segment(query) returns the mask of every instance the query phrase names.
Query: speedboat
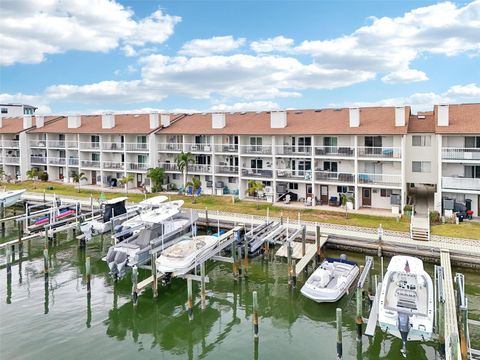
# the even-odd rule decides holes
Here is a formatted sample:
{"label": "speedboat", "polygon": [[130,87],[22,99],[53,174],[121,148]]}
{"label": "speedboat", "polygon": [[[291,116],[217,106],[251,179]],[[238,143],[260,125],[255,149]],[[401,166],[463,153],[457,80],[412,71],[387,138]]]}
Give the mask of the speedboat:
{"label": "speedboat", "polygon": [[20,200],[22,194],[27,190],[23,189],[20,189],[22,190],[11,190],[0,192],[0,204],[3,204],[4,207],[9,207],[13,205],[19,200]]}
{"label": "speedboat", "polygon": [[217,246],[220,238],[216,236],[208,236],[198,236],[191,238],[185,238],[175,244],[164,250],[156,261],[156,265],[157,271],[167,274],[175,273],[177,275],[184,275],[189,271],[196,262],[197,259],[209,251]]}
{"label": "speedboat", "polygon": [[390,262],[382,284],[379,300],[379,314],[378,318],[379,324],[382,330],[391,334],[403,341],[402,353],[406,355],[406,341],[424,341],[432,338],[434,317],[434,296],[433,285],[430,275],[423,269],[423,263],[420,259],[409,256],[394,256]]}
{"label": "speedboat", "polygon": [[341,299],[355,280],[359,273],[359,268],[356,262],[347,260],[343,256],[340,258],[326,258],[318,268],[312,274],[301,289],[301,293],[308,298],[319,303],[326,302],[335,302]]}

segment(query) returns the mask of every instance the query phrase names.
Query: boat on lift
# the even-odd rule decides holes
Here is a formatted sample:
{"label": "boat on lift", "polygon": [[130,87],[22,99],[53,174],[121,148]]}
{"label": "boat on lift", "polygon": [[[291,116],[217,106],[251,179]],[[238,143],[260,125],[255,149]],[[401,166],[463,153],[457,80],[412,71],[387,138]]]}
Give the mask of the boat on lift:
{"label": "boat on lift", "polygon": [[326,258],[322,263],[312,274],[301,289],[301,293],[306,297],[318,303],[329,302],[335,302],[341,299],[352,285],[359,273],[359,268],[356,262],[347,260],[343,254],[340,258]]}
{"label": "boat on lift", "polygon": [[183,275],[187,273],[196,262],[198,258],[216,247],[221,237],[204,235],[191,238],[185,238],[173,245],[163,251],[156,261],[156,265],[157,271],[167,274]]}
{"label": "boat on lift", "polygon": [[406,356],[406,345],[407,341],[425,341],[431,339],[433,334],[434,314],[434,292],[432,280],[429,274],[424,270],[422,260],[415,257],[407,256],[394,256],[391,260],[383,279],[379,301],[379,308],[378,319],[379,325],[383,331],[391,334],[396,337],[401,339],[403,343],[402,354]]}
{"label": "boat on lift", "polygon": [[20,189],[22,190],[11,190],[0,192],[0,204],[3,204],[4,208],[9,207],[13,205],[20,200],[20,199],[22,195],[26,190],[24,189]]}

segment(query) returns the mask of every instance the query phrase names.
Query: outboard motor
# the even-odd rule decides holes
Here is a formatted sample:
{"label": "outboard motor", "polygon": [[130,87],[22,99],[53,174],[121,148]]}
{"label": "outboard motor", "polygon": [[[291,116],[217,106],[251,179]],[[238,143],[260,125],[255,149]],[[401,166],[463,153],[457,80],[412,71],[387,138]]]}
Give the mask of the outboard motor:
{"label": "outboard motor", "polygon": [[347,260],[347,255],[345,254],[341,254],[340,257],[340,259],[344,261]]}
{"label": "outboard motor", "polygon": [[398,327],[402,340],[403,344],[402,349],[401,351],[403,356],[406,357],[407,350],[406,349],[406,345],[410,328],[409,317],[409,315],[405,313],[399,313],[398,316]]}

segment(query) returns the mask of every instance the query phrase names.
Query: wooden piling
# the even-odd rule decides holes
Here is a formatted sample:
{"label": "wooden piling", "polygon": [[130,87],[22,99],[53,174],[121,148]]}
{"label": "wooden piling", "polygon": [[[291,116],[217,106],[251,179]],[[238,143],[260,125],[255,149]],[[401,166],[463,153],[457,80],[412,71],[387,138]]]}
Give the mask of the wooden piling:
{"label": "wooden piling", "polygon": [[132,293],[133,305],[136,306],[138,301],[138,291],[137,287],[138,283],[138,269],[136,265],[134,265],[132,269]]}
{"label": "wooden piling", "polygon": [[315,230],[315,238],[317,251],[316,255],[316,259],[317,265],[320,260],[321,250],[321,245],[320,247],[321,242],[320,241],[321,235],[320,226],[317,224],[316,223]]}
{"label": "wooden piling", "polygon": [[201,282],[201,308],[203,311],[206,307],[206,301],[205,282],[205,262],[203,262],[200,264]]}
{"label": "wooden piling", "polygon": [[248,259],[248,254],[249,256],[248,247],[248,242],[246,238],[245,237],[244,244],[244,265],[243,263],[244,272],[243,270],[244,277],[248,277],[249,257]]}
{"label": "wooden piling", "polygon": [[380,278],[383,283],[384,269],[384,259],[382,255],[380,258],[380,269],[381,271]]}
{"label": "wooden piling", "polygon": [[[0,202],[0,215],[3,220],[5,217],[5,207],[3,202]],[[4,238],[5,234],[5,221],[2,221],[1,224],[1,229],[2,235]]]}
{"label": "wooden piling", "polygon": [[237,249],[238,252],[237,257],[237,269],[239,277],[242,275],[241,261],[242,259],[242,248],[240,245]]}
{"label": "wooden piling", "polygon": [[49,269],[49,259],[48,248],[44,248],[43,252],[44,262],[44,273],[46,278],[48,277]]}
{"label": "wooden piling", "polygon": [[12,259],[11,250],[9,247],[6,247],[5,252],[6,250],[6,266],[7,276],[11,276],[11,263]]}
{"label": "wooden piling", "polygon": [[207,235],[209,232],[209,225],[208,210],[206,206],[205,208],[205,217],[206,225]]}
{"label": "wooden piling", "polygon": [[362,340],[363,325],[362,308],[363,304],[362,303],[363,297],[362,290],[361,288],[357,288],[356,293],[356,315],[357,335],[357,341],[361,342]]}
{"label": "wooden piling", "polygon": [[254,290],[252,294],[253,312],[253,317],[252,315],[253,324],[254,338],[258,338],[259,334],[258,317],[258,307],[257,292],[255,291]]}
{"label": "wooden piling", "polygon": [[438,303],[438,331],[439,350],[440,354],[445,354],[445,313],[444,302],[442,298]]}
{"label": "wooden piling", "polygon": [[87,283],[87,294],[90,294],[91,292],[91,268],[90,257],[87,257],[86,260],[85,267]]}
{"label": "wooden piling", "polygon": [[293,286],[292,279],[292,248],[289,241],[288,243],[287,241],[287,258],[288,276],[288,281],[289,285]]}
{"label": "wooden piling", "polygon": [[342,309],[337,307],[336,312],[336,323],[337,333],[336,340],[337,359],[342,359],[343,354],[341,353],[343,352],[342,345]]}
{"label": "wooden piling", "polygon": [[187,293],[188,297],[187,302],[187,308],[189,321],[192,321],[193,319],[193,297],[192,284],[192,280],[189,276],[187,279]]}
{"label": "wooden piling", "polygon": [[292,273],[292,284],[291,284],[293,289],[296,288],[297,275],[296,270],[296,260],[294,259],[292,259],[291,271]]}
{"label": "wooden piling", "polygon": [[454,333],[452,333],[450,337],[450,349],[451,359],[458,359],[458,345],[459,341],[458,334]]}
{"label": "wooden piling", "polygon": [[232,264],[232,269],[234,277],[234,280],[238,280],[238,274],[237,255],[236,244],[234,241],[231,246],[231,252],[233,261]]}
{"label": "wooden piling", "polygon": [[18,229],[18,242],[19,258],[21,259],[23,255],[23,239],[22,241],[23,233],[23,228],[22,221],[20,220],[17,221]]}
{"label": "wooden piling", "polygon": [[156,266],[156,254],[152,254],[151,257],[151,268],[153,279],[152,287],[153,297],[156,298],[158,297],[158,276]]}

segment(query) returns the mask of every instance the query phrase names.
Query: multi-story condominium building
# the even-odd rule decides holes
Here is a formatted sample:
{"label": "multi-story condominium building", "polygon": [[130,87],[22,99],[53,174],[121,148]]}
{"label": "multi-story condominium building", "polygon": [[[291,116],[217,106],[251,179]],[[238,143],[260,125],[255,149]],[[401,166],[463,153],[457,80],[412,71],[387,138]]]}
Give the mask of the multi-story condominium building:
{"label": "multi-story condominium building", "polygon": [[33,115],[35,112],[37,108],[31,105],[19,104],[5,103],[7,104],[0,104],[0,112],[1,116],[8,117],[14,117],[26,115]]}
{"label": "multi-story condominium building", "polygon": [[168,187],[179,188],[183,186],[183,176],[176,164],[176,156],[182,152],[192,152],[195,161],[188,166],[188,178],[199,176],[205,194],[234,194],[241,198],[246,197],[249,179],[265,183],[266,201],[282,201],[288,192],[292,201],[310,198],[327,205],[344,193],[354,198],[354,208],[367,207],[402,210],[405,204],[414,202],[418,192],[426,194],[431,209],[442,210],[442,200],[447,197],[462,202],[469,200],[475,215],[480,214],[480,104],[436,105],[433,111],[413,114],[409,107],[380,107],[228,113],[166,114],[114,114],[48,117],[4,118],[0,129],[4,172],[25,178],[25,173],[31,166],[48,171],[51,180],[71,181],[73,172],[85,172],[88,183],[104,187],[115,186],[116,180],[128,173],[134,174],[133,187],[149,183],[146,174],[148,168],[160,166],[165,169]]}

